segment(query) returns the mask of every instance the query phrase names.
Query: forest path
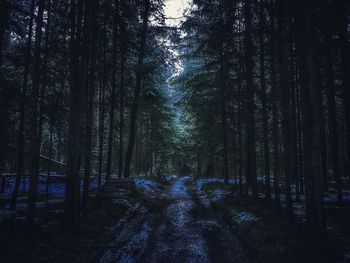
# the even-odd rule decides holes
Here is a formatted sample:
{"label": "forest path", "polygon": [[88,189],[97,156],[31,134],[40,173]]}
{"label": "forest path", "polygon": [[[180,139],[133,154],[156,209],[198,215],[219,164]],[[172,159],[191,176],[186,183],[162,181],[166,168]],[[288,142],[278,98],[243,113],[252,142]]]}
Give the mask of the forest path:
{"label": "forest path", "polygon": [[167,191],[167,199],[158,197],[158,203],[159,210],[153,211],[148,211],[143,208],[139,208],[116,232],[116,236],[109,248],[106,248],[99,259],[99,262],[198,262],[248,262],[239,243],[232,233],[231,228],[226,224],[220,220],[208,197],[197,189],[190,177],[182,177],[174,182],[171,188]]}

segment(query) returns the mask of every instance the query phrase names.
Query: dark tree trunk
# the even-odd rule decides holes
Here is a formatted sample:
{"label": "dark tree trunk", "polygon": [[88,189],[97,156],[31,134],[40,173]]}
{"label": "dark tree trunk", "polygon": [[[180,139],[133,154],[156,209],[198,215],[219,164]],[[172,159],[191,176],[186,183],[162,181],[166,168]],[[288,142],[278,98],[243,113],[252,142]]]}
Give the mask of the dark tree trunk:
{"label": "dark tree trunk", "polygon": [[[44,111],[44,98],[45,94],[44,93],[47,88],[48,76],[48,70],[49,48],[50,35],[51,13],[51,0],[48,0],[47,5],[47,23],[45,33],[45,50],[43,66],[43,75],[44,73],[43,81],[41,89],[40,113],[40,123],[39,127],[40,139],[42,136],[43,123],[44,117],[43,118]],[[52,151],[53,143],[53,128],[51,124],[49,129],[50,131],[49,154],[49,160],[47,169],[46,192],[46,201],[48,201],[49,195],[49,180],[51,168]]]}
{"label": "dark tree trunk", "polygon": [[256,153],[255,130],[255,112],[254,93],[255,95],[253,76],[253,53],[252,30],[252,19],[251,0],[246,0],[244,9],[245,25],[245,37],[244,41],[245,49],[245,74],[247,97],[247,176],[249,179],[252,189],[252,196],[257,199],[258,196],[257,182],[256,159]]}
{"label": "dark tree trunk", "polygon": [[350,44],[348,31],[349,25],[349,14],[348,12],[349,8],[349,4],[347,0],[339,0],[334,2],[338,3],[337,4],[337,13],[340,21],[339,22],[340,43],[341,49],[341,63],[343,86],[342,84],[343,89],[344,103],[345,118],[346,138],[346,147],[347,155],[346,164],[345,170],[349,179],[350,179]]}
{"label": "dark tree trunk", "polygon": [[276,64],[275,53],[275,10],[274,1],[272,0],[270,3],[270,31],[271,35],[270,44],[270,49],[271,79],[271,93],[273,101],[272,106],[272,136],[273,156],[273,160],[274,166],[273,170],[274,180],[274,197],[276,208],[279,209],[280,207],[280,188],[279,184],[280,172],[279,146],[279,136],[278,127],[279,117],[277,105],[278,101],[276,89],[276,73],[275,62]]}
{"label": "dark tree trunk", "polygon": [[286,203],[287,214],[290,219],[293,218],[292,200],[291,191],[291,176],[293,173],[293,164],[291,163],[292,157],[293,159],[291,148],[292,147],[291,142],[292,137],[291,134],[291,119],[290,100],[291,96],[287,73],[288,70],[287,61],[285,57],[287,53],[286,42],[286,37],[284,33],[287,29],[287,24],[285,18],[287,5],[286,1],[281,0],[278,4],[278,11],[279,15],[278,20],[278,63],[280,68],[279,73],[279,83],[282,113],[282,129],[283,143],[284,155],[283,153],[284,161],[285,189]]}
{"label": "dark tree trunk", "polygon": [[86,87],[86,107],[85,134],[85,145],[84,153],[85,151],[84,162],[84,180],[82,198],[82,207],[85,208],[87,201],[89,197],[90,177],[91,170],[92,148],[92,139],[93,117],[94,104],[95,84],[96,55],[96,49],[97,33],[98,29],[97,20],[98,14],[99,2],[90,0],[87,5],[87,19],[86,24],[87,32],[92,32],[88,35],[88,39],[90,46],[90,62],[89,69],[87,72],[88,81]]}
{"label": "dark tree trunk", "polygon": [[4,40],[8,24],[9,14],[9,4],[4,0],[0,0],[0,84],[1,86],[2,76],[2,70],[3,52],[3,48]]}
{"label": "dark tree trunk", "polygon": [[313,8],[310,0],[301,3],[302,10],[300,18],[301,20],[300,44],[301,62],[301,75],[303,84],[301,98],[301,102],[303,117],[304,165],[305,187],[306,221],[309,227],[314,228],[320,227],[324,223],[323,204],[320,170],[321,159],[320,152],[320,120],[318,88],[316,84],[316,69],[314,48],[315,34],[316,34],[311,13]]}
{"label": "dark tree trunk", "polygon": [[33,223],[34,218],[35,214],[35,206],[37,195],[37,189],[39,168],[40,152],[40,143],[41,139],[39,133],[39,101],[40,93],[39,89],[40,87],[41,65],[41,53],[42,35],[43,17],[45,5],[45,0],[40,0],[38,6],[38,12],[36,20],[36,29],[34,49],[33,77],[33,81],[31,99],[31,114],[30,137],[30,170],[29,191],[27,203],[27,219],[29,223]]}
{"label": "dark tree trunk", "polygon": [[100,91],[100,102],[99,109],[100,113],[99,124],[99,155],[98,176],[98,189],[102,188],[101,187],[102,180],[103,160],[104,137],[105,125],[105,99],[106,83],[107,67],[106,58],[107,36],[107,32],[106,17],[104,21],[103,32],[103,56],[102,63],[103,61],[102,78],[102,83]]}
{"label": "dark tree trunk", "polygon": [[237,162],[237,131],[236,127],[237,123],[236,119],[236,111],[235,102],[233,99],[231,107],[231,111],[230,116],[231,114],[232,130],[232,167],[234,182],[236,186],[237,183],[237,171],[238,167]]}
{"label": "dark tree trunk", "polygon": [[[243,77],[242,66],[243,62],[241,57],[239,57],[238,62],[237,68],[238,88],[238,136],[239,158],[239,187],[240,195],[243,195],[244,190],[243,187],[243,155],[244,149],[243,149],[242,120],[243,99],[242,88],[242,81]],[[243,52],[242,51],[242,39],[240,36],[238,45],[239,53]],[[239,31],[241,31],[241,24],[239,21]]]}
{"label": "dark tree trunk", "polygon": [[98,188],[102,187],[101,186],[102,178],[103,162],[103,158],[104,138],[104,134],[105,114],[105,88],[103,83],[101,86],[100,92],[99,105],[99,121],[98,140],[99,153],[98,162]]}
{"label": "dark tree trunk", "polygon": [[[115,107],[116,87],[117,83],[116,83],[117,61],[117,44],[118,26],[117,28],[118,22],[118,16],[119,15],[115,14],[114,21],[113,35],[112,58],[112,65],[111,88],[111,94],[109,124],[108,147],[107,154],[106,177],[106,184],[110,179],[111,175],[112,157],[113,146],[114,126]],[[115,12],[119,12],[119,8],[117,5]]]}
{"label": "dark tree trunk", "polygon": [[140,93],[142,85],[143,75],[143,62],[145,53],[145,49],[147,37],[148,25],[148,20],[150,8],[150,0],[145,0],[145,8],[143,18],[143,24],[142,28],[140,45],[139,50],[137,68],[136,77],[136,81],[131,111],[130,122],[129,137],[129,141],[126,153],[125,160],[125,168],[124,177],[128,178],[130,175],[130,167],[132,159],[135,140],[136,127],[136,123],[138,111]]}
{"label": "dark tree trunk", "polygon": [[[323,190],[327,184],[328,180],[328,175],[327,154],[327,143],[326,138],[325,121],[324,119],[325,113],[323,101],[323,87],[319,84],[318,94],[319,98],[319,104],[320,124],[320,136],[321,156],[321,170],[322,186]],[[317,79],[319,80],[321,79],[321,75],[317,72],[318,76]]]}
{"label": "dark tree trunk", "polygon": [[294,53],[295,48],[294,35],[290,37],[291,41],[290,45],[291,63],[290,61],[291,67],[291,77],[290,75],[291,83],[291,113],[292,123],[291,121],[292,129],[292,149],[291,149],[293,157],[292,163],[293,165],[293,171],[294,175],[293,177],[295,185],[295,191],[296,201],[300,203],[300,179],[298,153],[298,146],[297,135],[298,131],[297,118],[297,104],[296,89],[298,88],[296,84],[296,66],[295,51]]}
{"label": "dark tree trunk", "polygon": [[[342,191],[341,184],[340,164],[339,159],[338,131],[337,117],[336,112],[335,82],[334,72],[333,49],[332,30],[331,26],[326,24],[325,49],[324,48],[325,56],[325,71],[327,87],[326,93],[327,94],[329,121],[328,128],[329,126],[329,132],[331,156],[332,170],[333,176],[336,180],[337,190],[338,196],[338,200],[340,203],[342,198],[341,191]],[[328,190],[328,182],[324,181],[323,183],[325,192]],[[326,6],[327,9],[330,8]]]}
{"label": "dark tree trunk", "polygon": [[[226,79],[225,64],[226,66],[224,46],[225,45],[224,40],[224,36],[223,32],[220,32],[220,52],[219,56],[220,66],[220,87],[221,101],[220,99],[222,125],[223,153],[224,164],[223,175],[225,184],[228,184],[229,180],[228,167],[228,155],[227,134],[227,119],[226,114],[227,116],[226,109]],[[220,18],[222,21],[222,9],[220,12]],[[225,28],[225,25],[223,25],[221,20],[221,27]],[[222,28],[221,31],[223,30]]]}
{"label": "dark tree trunk", "polygon": [[264,166],[265,186],[265,198],[269,204],[271,201],[271,191],[270,168],[270,155],[268,131],[268,114],[266,97],[267,97],[266,85],[265,54],[265,23],[264,6],[264,2],[262,1],[260,2],[259,19],[260,27],[259,38],[260,52],[259,56],[260,68],[260,74],[261,96],[262,107],[263,129],[263,149],[264,163],[263,161]]}
{"label": "dark tree trunk", "polygon": [[[20,93],[19,110],[19,124],[17,142],[17,158],[16,177],[15,184],[11,198],[10,209],[16,209],[17,199],[20,186],[21,179],[23,171],[24,159],[23,161],[24,149],[24,133],[26,105],[27,90],[28,84],[29,74],[29,70],[31,62],[31,50],[33,30],[34,11],[35,5],[35,1],[33,0],[31,2],[28,35],[26,46],[25,57],[26,55],[25,61],[25,65],[23,78],[22,89]],[[22,188],[25,189],[25,187]]]}
{"label": "dark tree trunk", "polygon": [[297,116],[296,114],[297,122],[297,138],[298,164],[299,186],[300,194],[304,194],[304,187],[303,168],[303,145],[302,126],[300,100],[300,86],[299,84],[296,88],[296,106]]}
{"label": "dark tree trunk", "polygon": [[49,160],[47,168],[47,172],[46,189],[46,201],[48,201],[49,197],[49,189],[50,183],[51,165],[52,156],[53,144],[53,131],[51,126],[50,129],[50,134],[49,151]]}
{"label": "dark tree trunk", "polygon": [[122,16],[120,19],[121,36],[120,47],[121,56],[120,73],[120,83],[119,104],[120,102],[119,109],[120,120],[119,125],[119,147],[118,176],[120,180],[122,178],[123,170],[123,169],[124,139],[124,82],[125,76],[124,76],[126,60],[127,44],[127,34],[124,21],[123,13],[122,12]]}
{"label": "dark tree trunk", "polygon": [[83,103],[85,82],[84,69],[86,65],[86,50],[87,48],[86,43],[81,44],[82,36],[82,16],[84,1],[82,0],[78,0],[77,4],[75,0],[71,0],[70,23],[71,21],[70,60],[70,94],[68,138],[67,171],[64,213],[65,226],[72,231],[78,231],[80,208],[80,163],[81,165],[82,129]]}

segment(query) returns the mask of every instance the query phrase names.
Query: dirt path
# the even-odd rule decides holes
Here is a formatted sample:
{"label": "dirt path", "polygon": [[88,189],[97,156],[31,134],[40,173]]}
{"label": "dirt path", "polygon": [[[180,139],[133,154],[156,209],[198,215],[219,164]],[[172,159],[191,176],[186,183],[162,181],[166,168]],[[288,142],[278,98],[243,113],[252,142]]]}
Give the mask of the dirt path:
{"label": "dirt path", "polygon": [[[248,261],[243,254],[242,250],[236,239],[232,234],[232,230],[218,218],[208,198],[203,193],[198,191],[189,177],[184,177],[175,181],[167,195],[167,200],[160,201],[159,206],[163,205],[164,208],[156,212],[151,212],[144,207],[137,207],[131,210],[127,218],[115,228],[116,237],[108,248],[104,249],[99,258],[98,262],[241,262],[243,263]],[[160,202],[169,202],[166,206]]]}

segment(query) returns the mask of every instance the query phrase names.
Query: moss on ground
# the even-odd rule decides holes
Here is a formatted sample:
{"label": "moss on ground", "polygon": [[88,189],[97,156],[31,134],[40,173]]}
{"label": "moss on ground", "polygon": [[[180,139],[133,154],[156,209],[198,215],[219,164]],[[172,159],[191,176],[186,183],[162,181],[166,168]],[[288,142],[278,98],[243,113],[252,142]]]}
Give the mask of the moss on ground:
{"label": "moss on ground", "polygon": [[[317,233],[309,231],[301,222],[291,222],[284,217],[283,211],[277,212],[266,205],[263,200],[253,201],[250,197],[233,194],[225,197],[221,202],[214,203],[217,209],[222,215],[225,221],[231,224],[234,232],[247,251],[253,262],[263,263],[292,262],[315,262],[319,263],[326,262],[339,262],[342,257],[340,250],[340,240],[329,232]],[[203,192],[204,190],[210,197],[217,188],[230,190],[235,194],[236,190],[233,186],[228,186],[218,183],[203,186]],[[247,220],[240,221],[234,220],[235,214],[248,212],[256,216],[257,220]]]}
{"label": "moss on ground", "polygon": [[[96,192],[92,192],[92,197],[89,201],[85,211],[80,220],[80,227],[77,234],[68,233],[63,227],[61,222],[63,211],[62,205],[49,207],[45,214],[39,214],[39,219],[46,223],[44,224],[37,224],[33,227],[29,227],[24,220],[9,220],[0,224],[0,262],[91,262],[98,254],[102,248],[107,247],[109,243],[113,238],[113,228],[124,215],[127,210],[126,207],[119,206],[113,203],[113,195],[118,188],[112,182],[108,189],[104,189],[101,195],[97,195]],[[131,203],[140,202],[143,197],[133,192],[128,193],[122,197]]]}

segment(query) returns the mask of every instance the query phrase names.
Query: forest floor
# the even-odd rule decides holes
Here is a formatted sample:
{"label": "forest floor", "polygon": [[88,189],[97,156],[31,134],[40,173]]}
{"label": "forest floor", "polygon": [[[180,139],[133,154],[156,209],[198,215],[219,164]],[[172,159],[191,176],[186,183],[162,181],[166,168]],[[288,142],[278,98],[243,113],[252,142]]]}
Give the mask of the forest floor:
{"label": "forest floor", "polygon": [[28,228],[22,215],[3,220],[0,224],[0,262],[244,262],[342,262],[342,240],[330,233],[315,234],[306,231],[302,223],[290,223],[283,217],[260,203],[253,202],[250,198],[237,196],[234,185],[225,186],[220,179],[199,179],[195,181],[190,177],[167,176],[162,179],[138,179],[126,181],[114,180],[99,193],[93,190],[91,200],[81,218],[79,233],[75,235],[65,232],[60,222],[63,211],[62,202],[53,203],[43,209],[39,209],[35,228]]}
{"label": "forest floor", "polygon": [[243,262],[249,262],[244,253],[236,237],[232,234],[232,230],[229,225],[224,222],[218,217],[207,196],[195,187],[192,180],[188,177],[184,177],[176,180],[170,187],[164,187],[160,194],[160,198],[155,199],[157,210],[149,212],[145,209],[141,209],[138,214],[129,221],[125,222],[121,229],[117,229],[115,237],[111,245],[102,252],[99,258],[98,262]]}

